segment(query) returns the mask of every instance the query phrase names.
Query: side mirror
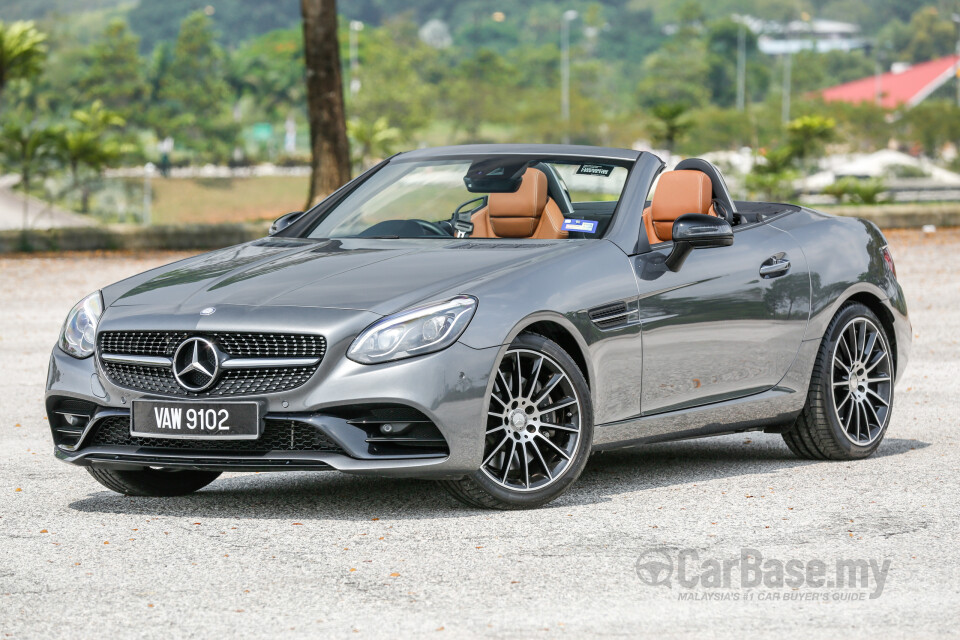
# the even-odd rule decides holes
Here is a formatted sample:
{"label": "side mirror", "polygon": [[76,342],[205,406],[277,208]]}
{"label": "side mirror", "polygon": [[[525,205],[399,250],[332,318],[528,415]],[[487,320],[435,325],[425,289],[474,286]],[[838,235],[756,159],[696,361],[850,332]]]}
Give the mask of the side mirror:
{"label": "side mirror", "polygon": [[301,211],[288,213],[276,219],[272,224],[267,235],[274,235],[280,231],[294,223],[305,214]]}
{"label": "side mirror", "polygon": [[721,218],[708,215],[691,213],[682,215],[675,220],[672,229],[674,247],[664,263],[672,271],[678,271],[692,250],[697,249],[729,246],[733,244],[734,238],[732,227],[727,221]]}

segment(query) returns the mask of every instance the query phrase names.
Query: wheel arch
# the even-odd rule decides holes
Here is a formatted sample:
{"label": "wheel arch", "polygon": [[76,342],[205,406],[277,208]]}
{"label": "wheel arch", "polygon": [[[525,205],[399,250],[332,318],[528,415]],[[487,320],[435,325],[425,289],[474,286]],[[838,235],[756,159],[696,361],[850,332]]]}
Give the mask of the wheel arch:
{"label": "wheel arch", "polygon": [[855,302],[862,304],[872,311],[879,319],[888,338],[895,373],[899,371],[897,339],[893,314],[885,305],[880,297],[868,291],[859,291],[843,299],[833,316],[834,317],[848,304]]}
{"label": "wheel arch", "polygon": [[594,377],[590,359],[587,356],[587,346],[581,334],[571,322],[562,315],[550,313],[537,313],[524,318],[510,333],[506,342],[509,344],[514,338],[522,333],[533,333],[541,335],[555,342],[573,359],[580,369],[587,383],[588,388],[593,392],[592,381]]}

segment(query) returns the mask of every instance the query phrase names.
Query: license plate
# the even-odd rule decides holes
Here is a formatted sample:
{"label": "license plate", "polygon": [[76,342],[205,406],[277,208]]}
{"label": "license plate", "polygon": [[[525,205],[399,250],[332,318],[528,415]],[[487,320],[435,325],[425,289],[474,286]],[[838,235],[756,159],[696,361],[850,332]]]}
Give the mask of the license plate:
{"label": "license plate", "polygon": [[259,405],[254,402],[225,403],[136,400],[132,404],[131,436],[154,438],[220,440],[239,439],[257,439],[260,434]]}

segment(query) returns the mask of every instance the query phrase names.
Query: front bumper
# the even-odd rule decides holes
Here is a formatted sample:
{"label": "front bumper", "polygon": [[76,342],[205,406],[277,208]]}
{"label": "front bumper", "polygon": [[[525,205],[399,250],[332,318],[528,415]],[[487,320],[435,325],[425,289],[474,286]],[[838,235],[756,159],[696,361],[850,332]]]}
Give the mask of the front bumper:
{"label": "front bumper", "polygon": [[[165,397],[119,387],[102,372],[95,356],[80,361],[55,348],[51,356],[46,389],[47,408],[55,442],[63,440],[57,433],[58,418],[52,409],[68,400],[90,403],[96,407],[79,438],[55,444],[55,457],[72,464],[138,468],[147,466],[228,471],[314,470],[331,469],[360,474],[417,477],[457,477],[474,471],[480,466],[483,447],[484,397],[501,348],[474,349],[458,342],[444,351],[406,360],[376,365],[363,365],[347,360],[337,348],[329,350],[312,378],[302,386],[285,392],[223,398],[227,401],[250,400],[260,403],[260,414],[268,421],[294,421],[314,427],[337,446],[337,451],[213,451],[144,446],[140,444],[97,444],[93,436],[104,420],[128,418],[132,400]],[[444,452],[406,454],[395,450],[378,450],[365,440],[364,432],[349,424],[343,412],[352,408],[385,405],[408,407],[424,415],[439,430],[447,447]]]}

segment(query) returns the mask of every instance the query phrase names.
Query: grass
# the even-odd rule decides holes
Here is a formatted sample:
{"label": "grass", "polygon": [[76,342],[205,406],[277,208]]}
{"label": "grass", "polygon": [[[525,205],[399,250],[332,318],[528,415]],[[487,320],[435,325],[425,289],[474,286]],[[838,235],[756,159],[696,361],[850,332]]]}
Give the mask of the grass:
{"label": "grass", "polygon": [[[300,210],[303,206],[308,184],[308,177],[271,176],[250,178],[154,178],[151,182],[152,195],[151,216],[153,224],[174,224],[244,222],[272,220],[288,212]],[[379,206],[376,198],[368,204],[364,222],[368,224],[394,217],[398,208],[417,213],[416,217],[432,220],[448,219],[459,204],[480,194],[470,194],[464,189],[452,189],[448,186],[417,185],[411,186],[408,193],[393,192],[388,206]],[[575,201],[617,200],[615,195],[585,193],[571,193]],[[137,187],[143,183],[139,180],[135,180]]]}
{"label": "grass", "polygon": [[251,178],[199,178],[195,179],[157,178],[151,181],[153,197],[151,211],[152,223],[158,224],[212,223],[272,220],[288,212],[301,210],[305,201],[308,185],[308,177],[271,176]]}

